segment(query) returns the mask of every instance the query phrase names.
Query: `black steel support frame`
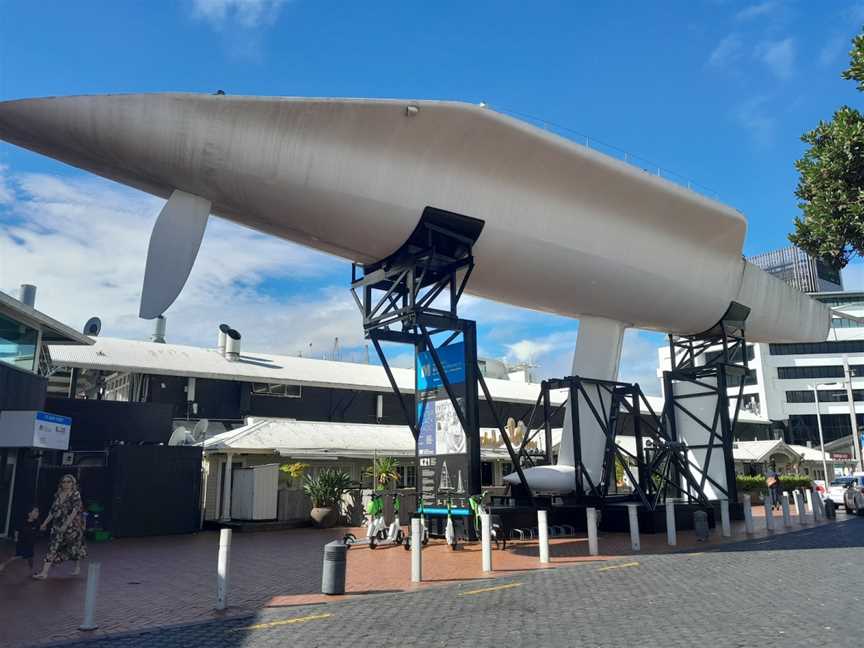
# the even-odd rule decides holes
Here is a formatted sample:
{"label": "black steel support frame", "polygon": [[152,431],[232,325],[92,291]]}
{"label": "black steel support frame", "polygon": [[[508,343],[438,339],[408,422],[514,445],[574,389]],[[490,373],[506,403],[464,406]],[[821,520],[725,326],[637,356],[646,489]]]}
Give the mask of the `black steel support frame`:
{"label": "black steel support frame", "polygon": [[[733,302],[721,320],[709,330],[694,336],[669,336],[671,370],[664,372],[665,416],[670,437],[678,443],[677,414],[681,414],[695,422],[708,433],[708,443],[686,446],[690,449],[701,449],[706,451],[704,466],[691,465],[700,475],[698,493],[704,495],[703,490],[708,482],[721,494],[731,502],[737,501],[737,490],[733,451],[733,435],[740,411],[748,368],[747,346],[745,335],[745,323],[750,309]],[[710,420],[703,420],[686,406],[686,399],[709,397],[716,399]],[[725,463],[725,488],[707,475],[715,452],[720,452]],[[738,384],[734,414],[729,414],[729,376],[738,378]],[[681,383],[696,385],[701,391],[685,394],[676,394],[675,385]],[[704,363],[699,364],[700,355],[704,357]]]}
{"label": "black steel support frame", "polygon": [[[551,419],[561,407],[567,406],[570,419],[574,448],[574,483],[575,503],[601,507],[612,501],[636,501],[651,511],[664,501],[668,492],[683,496],[688,493],[679,485],[677,475],[688,475],[688,483],[693,491],[702,493],[698,480],[691,473],[685,453],[668,435],[662,419],[653,409],[638,384],[570,376],[565,378],[543,380],[538,402],[545,414],[539,426],[530,428],[519,451],[524,451],[524,443],[538,434],[551,428]],[[592,478],[583,462],[581,444],[580,402],[586,404],[592,421],[598,426],[605,437],[604,459],[599,477]],[[624,413],[629,414],[633,422],[636,445],[635,454],[618,442]],[[632,495],[616,495],[609,492],[616,475],[616,463],[620,464],[633,487]],[[567,389],[568,399],[552,412],[550,395],[552,391]],[[643,440],[650,440],[651,458],[646,457]],[[531,455],[520,454],[521,461],[531,462]]]}
{"label": "black steel support frame", "polygon": [[[352,267],[352,295],[363,316],[363,324],[366,337],[371,340],[402,411],[416,441],[419,437],[416,407],[412,408],[396,381],[381,342],[413,345],[416,356],[427,351],[466,435],[471,470],[469,486],[479,494],[481,486],[478,383],[490,409],[523,487],[530,493],[517,453],[501,421],[500,415],[480,370],[477,358],[476,322],[458,317],[458,304],[473,270],[470,239],[439,225],[425,222],[425,218],[412,235],[413,247],[408,245],[388,259],[373,264],[369,271],[355,263]],[[464,344],[466,373],[464,407],[460,406],[443,366],[438,351],[456,341],[460,335]],[[436,346],[433,337],[445,333],[449,334],[442,343]],[[446,307],[434,305],[439,298],[447,299]]]}

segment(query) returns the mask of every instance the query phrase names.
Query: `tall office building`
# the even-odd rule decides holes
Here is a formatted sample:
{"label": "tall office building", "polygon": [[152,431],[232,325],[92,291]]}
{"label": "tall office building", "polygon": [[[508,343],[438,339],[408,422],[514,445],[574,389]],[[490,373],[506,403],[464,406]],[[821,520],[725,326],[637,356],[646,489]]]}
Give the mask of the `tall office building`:
{"label": "tall office building", "polygon": [[842,279],[839,271],[832,268],[822,260],[814,258],[798,248],[793,246],[752,256],[746,260],[806,293],[825,292],[839,292],[843,290]]}

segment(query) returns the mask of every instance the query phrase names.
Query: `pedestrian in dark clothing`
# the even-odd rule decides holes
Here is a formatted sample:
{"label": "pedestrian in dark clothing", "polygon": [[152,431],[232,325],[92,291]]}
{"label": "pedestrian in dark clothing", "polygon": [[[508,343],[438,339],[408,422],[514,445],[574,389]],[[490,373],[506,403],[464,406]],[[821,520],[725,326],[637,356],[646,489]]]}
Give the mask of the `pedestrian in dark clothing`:
{"label": "pedestrian in dark clothing", "polygon": [[28,513],[24,522],[21,527],[16,532],[15,538],[16,542],[15,555],[0,564],[0,573],[11,563],[20,559],[26,559],[31,570],[33,569],[34,547],[39,531],[39,508],[33,507]]}

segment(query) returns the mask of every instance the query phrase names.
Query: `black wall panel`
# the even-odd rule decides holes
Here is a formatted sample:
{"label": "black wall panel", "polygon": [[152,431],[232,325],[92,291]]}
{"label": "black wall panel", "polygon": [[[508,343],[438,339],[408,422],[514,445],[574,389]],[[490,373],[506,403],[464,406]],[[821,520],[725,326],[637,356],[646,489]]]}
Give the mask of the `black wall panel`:
{"label": "black wall panel", "polygon": [[167,443],[172,433],[172,424],[173,408],[172,404],[134,403],[115,401],[50,398],[46,400],[46,409],[51,412],[71,417],[73,421],[71,431],[70,450],[102,449],[105,445],[115,442],[138,443]]}
{"label": "black wall panel", "polygon": [[111,531],[115,537],[144,536],[194,532],[200,528],[200,500],[202,448],[183,446],[116,446],[111,448],[109,459],[112,487],[111,516]]}
{"label": "black wall panel", "polygon": [[47,385],[47,379],[29,372],[15,368],[4,363],[0,363],[0,411],[5,409],[12,410],[40,410],[45,408],[45,404]]}

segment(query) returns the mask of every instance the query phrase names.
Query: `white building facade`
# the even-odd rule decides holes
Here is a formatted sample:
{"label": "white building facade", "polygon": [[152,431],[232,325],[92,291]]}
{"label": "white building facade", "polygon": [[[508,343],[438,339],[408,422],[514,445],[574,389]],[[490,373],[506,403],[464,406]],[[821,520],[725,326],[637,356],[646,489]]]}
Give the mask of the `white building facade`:
{"label": "white building facade", "polygon": [[[861,440],[856,448],[852,442],[853,416],[858,430],[864,429],[864,324],[848,319],[833,319],[829,340],[824,342],[785,344],[756,343],[747,345],[748,368],[741,405],[742,410],[764,420],[767,424],[754,435],[752,426],[747,428],[749,436],[736,435],[737,439],[743,441],[783,439],[785,443],[820,448],[819,422],[821,422],[822,437],[836,474],[844,474],[854,470]],[[856,316],[864,316],[864,292],[833,292],[812,295],[818,300]],[[658,378],[662,379],[662,372],[670,368],[670,352],[667,345],[659,349]],[[730,398],[738,395],[738,387],[729,389]],[[814,390],[818,390],[819,397],[817,418],[817,404]],[[851,407],[848,396],[850,389],[853,396]],[[729,406],[736,406],[733,398]]]}

